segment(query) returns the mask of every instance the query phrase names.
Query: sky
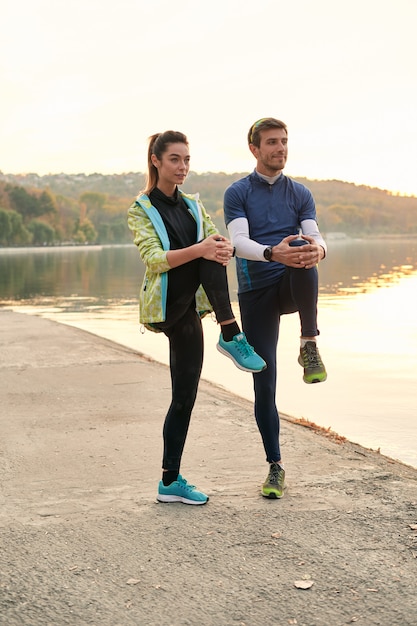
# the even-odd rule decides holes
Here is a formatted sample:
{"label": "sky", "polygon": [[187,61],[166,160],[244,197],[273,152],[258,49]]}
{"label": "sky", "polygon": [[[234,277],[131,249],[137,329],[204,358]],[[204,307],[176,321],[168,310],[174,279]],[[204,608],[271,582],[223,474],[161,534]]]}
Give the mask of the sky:
{"label": "sky", "polygon": [[0,171],[7,173],[118,173],[146,171],[147,139],[151,134],[169,129],[183,131],[190,141],[191,169],[197,172],[248,172],[256,165],[245,141],[249,127],[259,118],[270,116],[284,120],[289,130],[289,155],[285,172],[291,176],[323,180],[335,179],[385,189],[405,195],[417,195],[417,36],[417,2],[413,0],[185,0],[178,3],[169,0],[2,0],[0,29]]}

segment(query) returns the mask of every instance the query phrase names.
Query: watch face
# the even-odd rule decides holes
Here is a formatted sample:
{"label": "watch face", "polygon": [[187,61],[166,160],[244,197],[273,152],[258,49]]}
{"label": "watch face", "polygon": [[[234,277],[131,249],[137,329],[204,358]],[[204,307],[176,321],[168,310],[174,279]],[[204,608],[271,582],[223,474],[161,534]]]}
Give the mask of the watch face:
{"label": "watch face", "polygon": [[272,247],[270,246],[266,248],[263,253],[264,257],[267,261],[270,261],[272,257]]}

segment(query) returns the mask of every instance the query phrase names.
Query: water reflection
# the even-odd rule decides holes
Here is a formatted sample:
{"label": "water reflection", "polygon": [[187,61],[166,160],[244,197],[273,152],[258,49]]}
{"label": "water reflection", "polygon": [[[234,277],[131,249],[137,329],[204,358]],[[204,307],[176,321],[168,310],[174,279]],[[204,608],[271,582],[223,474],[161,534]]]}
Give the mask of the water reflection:
{"label": "water reflection", "polygon": [[[81,303],[75,298],[84,298],[97,304],[123,300],[130,301],[137,298],[144,271],[136,246],[132,245],[41,248],[0,249],[0,298],[5,302],[39,299],[60,298],[69,298],[69,306]],[[417,239],[380,239],[376,240],[355,240],[329,241],[329,258],[319,265],[320,277],[320,295],[350,296],[356,293],[365,293],[388,283],[397,283],[400,278],[417,271]],[[234,263],[228,269],[231,299],[237,301],[237,290]]]}
{"label": "water reflection", "polygon": [[36,249],[16,249],[0,250],[0,297],[5,300],[20,300],[46,299],[53,297],[68,297],[75,302],[77,298],[87,298],[105,302],[111,300],[137,296],[138,283],[143,273],[143,267],[135,246],[89,246],[87,247],[71,247]]}
{"label": "water reflection", "polygon": [[320,294],[350,295],[356,293],[366,293],[389,283],[393,284],[398,282],[403,276],[408,275],[417,270],[417,239],[378,239],[374,240],[360,240],[332,241],[328,242],[329,258],[320,264]]}

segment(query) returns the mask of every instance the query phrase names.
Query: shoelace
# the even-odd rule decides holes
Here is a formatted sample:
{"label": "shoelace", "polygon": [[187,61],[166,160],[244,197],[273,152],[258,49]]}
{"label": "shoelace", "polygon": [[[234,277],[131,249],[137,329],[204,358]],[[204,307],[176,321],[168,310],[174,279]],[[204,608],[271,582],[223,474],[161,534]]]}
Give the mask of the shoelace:
{"label": "shoelace", "polygon": [[182,477],[179,480],[177,479],[180,485],[185,489],[189,491],[191,491],[195,490],[196,487],[195,486],[188,483],[187,480]]}
{"label": "shoelace", "polygon": [[269,482],[274,484],[278,484],[280,475],[284,470],[277,464],[275,465],[271,465],[270,469],[270,473]]}
{"label": "shoelace", "polygon": [[244,358],[252,355],[254,352],[253,346],[252,348],[245,338],[244,337],[241,339],[235,340],[236,345],[237,343],[237,348]]}
{"label": "shoelace", "polygon": [[309,366],[314,367],[320,367],[322,364],[320,357],[318,353],[316,345],[312,341],[305,344],[303,351],[303,358],[307,359]]}

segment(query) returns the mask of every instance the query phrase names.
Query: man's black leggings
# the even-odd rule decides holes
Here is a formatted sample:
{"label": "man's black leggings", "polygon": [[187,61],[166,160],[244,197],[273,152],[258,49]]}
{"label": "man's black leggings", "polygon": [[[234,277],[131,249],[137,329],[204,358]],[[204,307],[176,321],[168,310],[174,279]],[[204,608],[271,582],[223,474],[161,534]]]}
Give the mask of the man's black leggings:
{"label": "man's black leggings", "polygon": [[281,315],[298,311],[301,325],[301,336],[314,337],[320,334],[317,325],[318,274],[316,267],[308,270],[287,267],[282,279],[277,283],[264,288],[238,294],[243,329],[249,342],[255,350],[267,363],[267,368],[262,372],[253,374],[255,401],[255,416],[264,446],[267,462],[275,462],[281,460],[279,440],[279,415],[276,403],[277,365],[277,347]]}

